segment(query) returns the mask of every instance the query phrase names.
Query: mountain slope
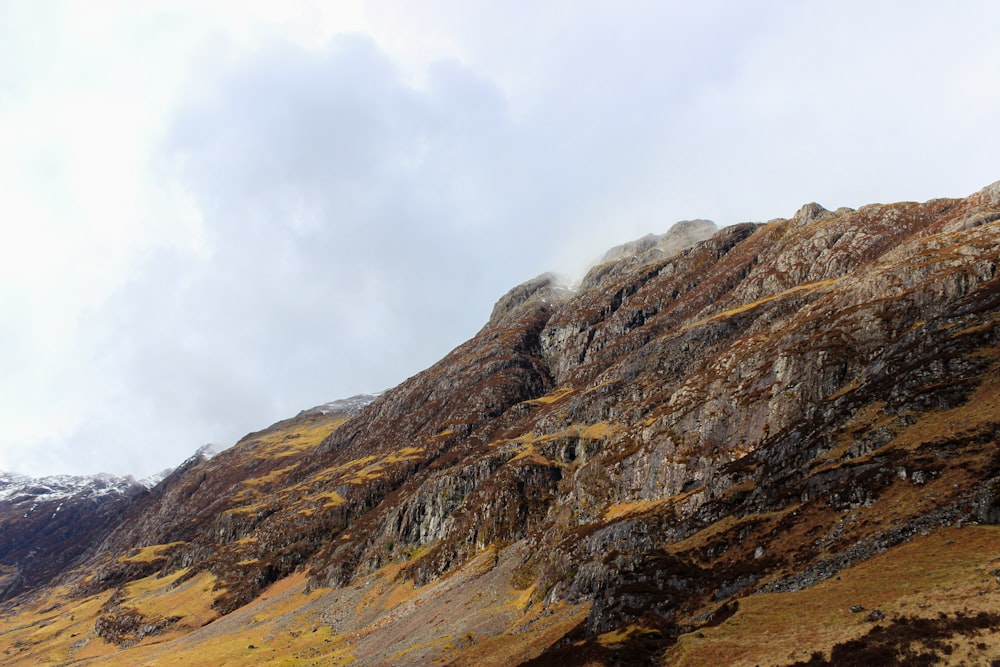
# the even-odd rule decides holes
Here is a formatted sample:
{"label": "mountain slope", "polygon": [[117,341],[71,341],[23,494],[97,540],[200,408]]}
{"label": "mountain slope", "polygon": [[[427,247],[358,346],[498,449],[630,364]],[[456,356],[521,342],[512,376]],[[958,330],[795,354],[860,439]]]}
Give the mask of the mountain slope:
{"label": "mountain slope", "polygon": [[0,600],[46,585],[62,572],[77,564],[88,548],[101,539],[114,527],[122,510],[131,497],[143,491],[144,487],[133,479],[101,475],[92,477],[66,476],[34,478],[0,472]]}
{"label": "mountain slope", "polygon": [[[325,664],[519,664],[707,663],[746,660],[748,664],[856,664],[863,659],[851,642],[882,627],[881,662],[928,654],[1000,659],[1000,643],[989,635],[1000,594],[989,573],[1000,553],[1000,346],[1000,183],[967,198],[828,211],[810,203],[789,219],[723,228],[697,221],[614,250],[570,292],[546,275],[510,290],[480,332],[432,367],[382,395],[352,417],[309,411],[249,437],[209,461],[190,461],[154,489],[131,500],[118,525],[91,551],[83,568],[63,568],[60,584],[13,601],[0,630],[12,642],[7,661],[106,659],[118,645],[128,665],[210,654],[236,664],[261,664],[273,658]],[[820,604],[828,631],[810,640],[761,604],[785,610],[790,599]],[[849,613],[860,580],[882,608],[882,620]],[[748,641],[765,630],[799,643]],[[899,574],[916,568],[928,574],[918,585]],[[187,606],[161,604],[183,592]],[[44,624],[62,632],[36,639]],[[953,554],[937,563],[927,551]],[[869,575],[875,561],[887,577]]]}

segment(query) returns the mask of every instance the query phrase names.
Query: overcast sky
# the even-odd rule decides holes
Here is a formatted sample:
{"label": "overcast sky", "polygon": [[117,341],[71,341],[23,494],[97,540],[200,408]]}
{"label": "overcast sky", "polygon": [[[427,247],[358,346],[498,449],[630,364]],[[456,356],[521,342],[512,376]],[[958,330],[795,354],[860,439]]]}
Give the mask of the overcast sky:
{"label": "overcast sky", "polygon": [[146,475],[177,464],[207,442],[228,446],[245,434],[318,403],[393,386],[436,361],[483,326],[494,302],[511,287],[550,269],[573,275],[611,246],[698,216],[726,224],[791,216],[802,203],[817,201],[828,208],[969,194],[999,178],[1000,2],[986,1],[525,1],[135,2],[0,0],[0,469],[36,474],[113,472]]}

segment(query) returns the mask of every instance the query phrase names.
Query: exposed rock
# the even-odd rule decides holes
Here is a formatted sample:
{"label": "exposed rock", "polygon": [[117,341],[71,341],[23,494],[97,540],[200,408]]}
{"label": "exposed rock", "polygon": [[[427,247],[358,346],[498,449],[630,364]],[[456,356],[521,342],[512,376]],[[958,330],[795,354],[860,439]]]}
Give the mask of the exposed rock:
{"label": "exposed rock", "polygon": [[495,304],[490,317],[489,325],[499,325],[504,317],[510,315],[520,307],[531,299],[539,301],[546,305],[561,303],[570,293],[569,289],[559,283],[558,277],[550,273],[546,273],[532,280],[526,282],[512,289]]}
{"label": "exposed rock", "polygon": [[640,239],[617,246],[607,251],[601,260],[600,264],[634,258],[639,261],[648,262],[659,256],[670,257],[713,235],[718,229],[714,222],[707,220],[691,220],[676,223],[665,233],[660,235],[648,234]]}
{"label": "exposed rock", "polygon": [[885,618],[885,613],[878,609],[874,609],[866,615],[864,620],[868,622],[877,622]]}

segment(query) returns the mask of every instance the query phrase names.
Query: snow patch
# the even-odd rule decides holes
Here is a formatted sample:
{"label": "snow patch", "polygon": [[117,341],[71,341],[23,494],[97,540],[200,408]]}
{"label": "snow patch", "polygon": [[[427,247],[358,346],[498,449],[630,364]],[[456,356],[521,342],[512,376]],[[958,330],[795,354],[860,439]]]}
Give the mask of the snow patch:
{"label": "snow patch", "polygon": [[371,394],[361,394],[350,397],[329,402],[300,412],[299,416],[310,414],[355,414],[371,403],[385,392],[378,392]]}
{"label": "snow patch", "polygon": [[56,501],[71,498],[97,498],[111,494],[126,495],[134,491],[139,487],[139,483],[131,476],[121,477],[105,474],[87,476],[59,475],[35,478],[14,473],[0,472],[0,502],[22,502],[30,500],[34,503]]}

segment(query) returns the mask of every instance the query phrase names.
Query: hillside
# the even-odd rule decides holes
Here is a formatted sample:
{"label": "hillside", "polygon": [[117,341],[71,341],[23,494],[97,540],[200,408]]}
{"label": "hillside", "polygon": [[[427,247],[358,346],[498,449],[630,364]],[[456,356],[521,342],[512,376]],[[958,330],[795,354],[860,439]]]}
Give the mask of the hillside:
{"label": "hillside", "polygon": [[[150,490],[124,495],[111,523],[103,520],[77,540],[73,558],[50,562],[33,586],[0,591],[0,664],[606,665],[617,664],[987,664],[1000,658],[1000,387],[1000,187],[1000,182],[968,197],[830,211],[809,203],[789,219],[721,228],[698,220],[614,249],[571,291],[545,275],[516,287],[498,301],[484,329],[441,361],[355,410],[310,410],[251,435],[210,459],[195,456]],[[20,559],[0,560],[9,578],[25,577]],[[4,511],[0,531],[17,531],[18,513]]]}

